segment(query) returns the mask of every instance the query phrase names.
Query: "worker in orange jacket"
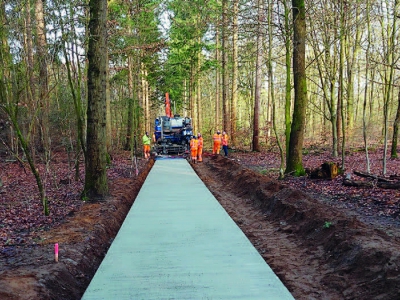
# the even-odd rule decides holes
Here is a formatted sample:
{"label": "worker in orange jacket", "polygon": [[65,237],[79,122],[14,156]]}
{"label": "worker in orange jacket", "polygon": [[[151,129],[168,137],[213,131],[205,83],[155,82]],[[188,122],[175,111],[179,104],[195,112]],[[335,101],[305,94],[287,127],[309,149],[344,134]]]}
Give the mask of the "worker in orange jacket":
{"label": "worker in orange jacket", "polygon": [[202,133],[198,133],[197,138],[198,142],[198,146],[197,151],[198,162],[202,162],[203,143],[203,138],[201,134]]}
{"label": "worker in orange jacket", "polygon": [[198,142],[197,137],[193,135],[190,141],[191,157],[191,159],[192,163],[196,163],[197,158]]}
{"label": "worker in orange jacket", "polygon": [[218,154],[219,154],[222,140],[222,138],[221,134],[219,130],[217,130],[217,131],[213,136],[213,155]]}

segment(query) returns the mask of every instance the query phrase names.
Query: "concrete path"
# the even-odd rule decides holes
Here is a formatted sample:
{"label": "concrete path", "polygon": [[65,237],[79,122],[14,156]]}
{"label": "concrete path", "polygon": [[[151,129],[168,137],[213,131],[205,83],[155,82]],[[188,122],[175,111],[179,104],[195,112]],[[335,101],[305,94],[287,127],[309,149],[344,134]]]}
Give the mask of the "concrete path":
{"label": "concrete path", "polygon": [[195,173],[186,160],[157,160],[149,174],[122,226],[82,299],[115,299],[154,300],[173,299],[222,299],[231,300],[235,299],[252,300],[294,299],[279,279],[273,272],[240,229],[229,216]]}

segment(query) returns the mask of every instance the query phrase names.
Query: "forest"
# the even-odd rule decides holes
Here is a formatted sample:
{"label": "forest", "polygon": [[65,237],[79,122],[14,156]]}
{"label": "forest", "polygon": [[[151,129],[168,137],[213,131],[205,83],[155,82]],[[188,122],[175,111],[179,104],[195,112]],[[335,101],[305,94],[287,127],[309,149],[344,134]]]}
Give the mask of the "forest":
{"label": "forest", "polygon": [[[297,235],[296,247],[287,250],[289,262],[275,257],[274,249],[258,249],[274,267],[298,299],[335,299],[336,294],[345,299],[356,299],[360,294],[366,299],[394,299],[399,295],[398,254],[399,181],[398,136],[400,121],[400,0],[342,0],[211,0],[7,0],[0,3],[0,220],[0,284],[10,280],[0,292],[0,298],[14,296],[12,288],[22,282],[29,286],[25,273],[15,267],[29,265],[37,280],[53,270],[54,265],[41,263],[52,259],[44,251],[55,241],[63,241],[72,247],[64,253],[66,268],[46,280],[48,289],[35,296],[30,295],[39,289],[36,282],[27,288],[26,299],[58,299],[59,285],[48,288],[56,279],[73,277],[62,299],[77,299],[83,291],[108,245],[130,205],[154,162],[143,159],[142,135],[154,131],[154,119],[165,114],[165,97],[168,92],[174,114],[192,118],[193,133],[201,132],[204,138],[206,163],[195,166],[196,171],[233,214],[236,221],[251,239],[265,240],[279,229],[283,241]],[[285,208],[298,219],[280,219],[282,211],[268,212],[277,219],[271,232],[257,234],[259,220],[252,219],[256,214],[242,195],[256,196],[258,189],[277,178],[276,190],[283,184],[296,188],[296,193],[288,192],[295,207]],[[229,134],[230,158],[226,159],[210,157],[212,136],[218,129]],[[309,181],[323,162],[337,165],[340,177],[317,181]],[[84,245],[81,240],[90,241],[90,268],[83,257],[78,264],[73,261]],[[298,268],[298,272],[312,272],[301,264],[313,264],[319,273],[308,276],[292,275],[289,269]],[[356,210],[367,227],[356,222],[353,216],[344,219],[335,209],[344,209],[349,214]],[[319,201],[331,206],[318,206],[301,193],[317,193]],[[315,208],[318,217],[297,211],[302,206]],[[369,226],[375,227],[374,235],[365,246],[357,238],[368,236],[371,231]],[[311,244],[315,239],[323,242],[324,246]],[[220,177],[208,170],[208,166],[219,172]],[[316,253],[315,248],[324,247],[323,254]],[[227,195],[219,195],[218,191],[227,188]],[[249,213],[241,218],[239,209]],[[261,186],[252,186],[254,177]],[[343,266],[335,259],[342,256]],[[335,241],[341,248],[333,249]],[[241,185],[248,181],[251,188]]]}
{"label": "forest", "polygon": [[[153,131],[153,118],[163,114],[165,92],[170,94],[174,114],[192,117],[194,130],[211,139],[212,132],[221,128],[231,135],[231,148],[256,151],[278,147],[281,159],[281,176],[289,173],[304,174],[301,155],[304,142],[330,147],[333,158],[341,156],[341,168],[345,169],[345,152],[355,147],[364,148],[369,173],[368,152],[370,148],[383,148],[381,173],[385,176],[387,157],[397,158],[398,125],[400,120],[399,63],[399,2],[395,1],[263,1],[153,1],[26,1],[8,0],[1,4],[1,81],[0,117],[2,157],[27,160],[41,190],[41,179],[48,171],[36,172],[35,161],[41,161],[50,166],[53,152],[61,149],[67,152],[75,163],[75,171],[79,175],[78,162],[82,155],[87,163],[92,146],[102,139],[101,164],[106,164],[106,153],[116,149],[132,150],[132,156],[141,155],[140,138],[144,131]],[[91,58],[94,65],[98,61],[101,72],[90,67]],[[104,127],[104,133],[96,132],[99,127]]]}

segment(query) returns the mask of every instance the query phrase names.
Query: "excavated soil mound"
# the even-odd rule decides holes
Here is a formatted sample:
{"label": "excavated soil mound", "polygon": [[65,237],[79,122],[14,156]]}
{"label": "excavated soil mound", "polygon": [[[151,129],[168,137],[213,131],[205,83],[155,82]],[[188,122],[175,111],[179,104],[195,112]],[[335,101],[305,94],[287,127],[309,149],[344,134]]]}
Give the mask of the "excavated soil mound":
{"label": "excavated soil mound", "polygon": [[206,159],[204,163],[194,165],[194,169],[214,194],[221,204],[256,247],[264,258],[286,285],[296,299],[400,299],[400,242],[398,238],[389,236],[384,232],[365,224],[346,212],[328,206],[319,200],[245,168],[232,160],[221,157]]}

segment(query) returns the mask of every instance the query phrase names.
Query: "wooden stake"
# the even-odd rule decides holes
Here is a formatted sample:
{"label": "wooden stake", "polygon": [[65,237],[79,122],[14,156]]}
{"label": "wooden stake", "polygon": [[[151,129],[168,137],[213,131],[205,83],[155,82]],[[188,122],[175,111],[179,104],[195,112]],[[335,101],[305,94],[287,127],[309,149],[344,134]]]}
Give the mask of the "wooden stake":
{"label": "wooden stake", "polygon": [[59,246],[57,242],[54,247],[55,262],[58,262],[58,258]]}

